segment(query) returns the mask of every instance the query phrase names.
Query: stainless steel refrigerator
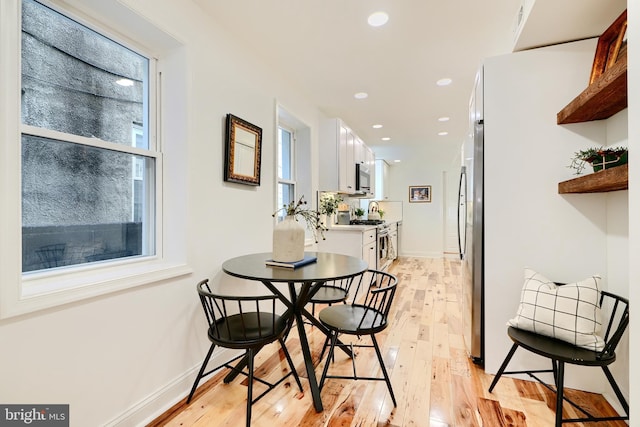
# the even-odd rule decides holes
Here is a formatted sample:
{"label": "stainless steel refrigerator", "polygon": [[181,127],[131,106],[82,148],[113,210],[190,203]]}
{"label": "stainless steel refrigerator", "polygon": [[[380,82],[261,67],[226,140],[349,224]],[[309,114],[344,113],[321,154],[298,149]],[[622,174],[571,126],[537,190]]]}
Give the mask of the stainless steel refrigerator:
{"label": "stainless steel refrigerator", "polygon": [[482,115],[482,74],[480,71],[471,104],[471,122],[472,128],[471,137],[465,144],[463,151],[463,164],[460,177],[458,212],[458,227],[460,256],[462,261],[463,295],[463,323],[465,331],[465,345],[473,362],[480,365],[484,365],[484,227],[483,216],[484,212],[483,203],[484,127]]}

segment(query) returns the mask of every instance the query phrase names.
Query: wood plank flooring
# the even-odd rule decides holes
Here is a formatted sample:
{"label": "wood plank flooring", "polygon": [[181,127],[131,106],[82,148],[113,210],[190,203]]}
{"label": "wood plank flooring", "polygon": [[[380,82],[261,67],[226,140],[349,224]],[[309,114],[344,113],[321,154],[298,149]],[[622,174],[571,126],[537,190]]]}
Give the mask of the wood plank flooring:
{"label": "wood plank flooring", "polygon": [[[469,361],[463,340],[462,291],[460,276],[461,262],[455,259],[400,258],[390,269],[399,279],[399,287],[391,314],[391,326],[378,336],[398,404],[394,409],[385,382],[328,379],[322,391],[323,412],[317,414],[313,407],[306,380],[301,377],[304,391],[300,392],[291,377],[253,405],[252,426],[347,426],[488,427],[545,427],[554,425],[555,395],[536,382],[502,378],[492,394],[487,391],[493,377]],[[185,405],[186,397],[149,426],[243,426],[245,421],[246,380],[241,376],[229,385],[222,382],[226,371],[215,375],[200,387],[190,405]],[[256,375],[274,379],[287,372],[287,364],[276,343],[261,350],[256,361]],[[567,393],[573,400],[582,403],[595,415],[616,415],[614,411],[602,396],[573,390]],[[379,376],[380,372],[373,349],[358,349],[356,360],[359,375]],[[286,340],[298,372],[306,375],[295,329]],[[325,337],[314,328],[307,326],[314,359],[318,359]],[[330,372],[351,371],[351,362],[343,352],[337,351]],[[620,421],[596,424],[605,427],[626,427],[626,423]],[[565,416],[579,417],[570,405],[564,404]],[[263,386],[257,382],[254,386],[254,396],[261,392]],[[324,363],[319,361],[315,372],[320,376]],[[589,426],[593,423],[572,423],[565,426]]]}

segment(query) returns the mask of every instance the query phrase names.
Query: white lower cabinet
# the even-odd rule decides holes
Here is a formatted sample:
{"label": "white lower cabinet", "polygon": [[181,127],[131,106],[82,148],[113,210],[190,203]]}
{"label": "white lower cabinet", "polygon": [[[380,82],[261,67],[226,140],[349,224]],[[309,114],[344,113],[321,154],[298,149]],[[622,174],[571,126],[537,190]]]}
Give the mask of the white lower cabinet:
{"label": "white lower cabinet", "polygon": [[360,258],[366,261],[370,269],[377,269],[377,236],[375,227],[351,226],[345,226],[336,226],[328,230],[325,234],[327,240],[321,240],[318,244],[318,250],[322,252],[330,252],[353,256]]}

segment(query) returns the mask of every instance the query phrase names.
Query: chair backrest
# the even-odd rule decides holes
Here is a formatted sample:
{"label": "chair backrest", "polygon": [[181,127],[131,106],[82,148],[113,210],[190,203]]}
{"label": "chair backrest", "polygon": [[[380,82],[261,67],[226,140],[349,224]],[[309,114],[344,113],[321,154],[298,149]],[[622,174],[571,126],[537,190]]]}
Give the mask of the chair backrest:
{"label": "chair backrest", "polygon": [[601,311],[610,315],[606,323],[603,337],[605,342],[605,348],[599,353],[598,358],[603,359],[611,357],[615,354],[615,350],[629,323],[629,303],[628,299],[619,296],[606,291],[601,291],[600,303]]}
{"label": "chair backrest", "polygon": [[197,283],[197,289],[206,318],[209,325],[209,337],[219,345],[243,343],[249,346],[253,344],[274,341],[285,328],[285,324],[282,318],[276,312],[277,295],[255,296],[239,296],[221,295],[213,293],[207,279]]}
{"label": "chair backrest", "polygon": [[369,269],[358,278],[354,298],[352,304],[366,308],[359,324],[359,329],[366,322],[369,326],[374,325],[378,325],[386,321],[388,315],[396,292],[398,279],[395,276],[387,272]]}

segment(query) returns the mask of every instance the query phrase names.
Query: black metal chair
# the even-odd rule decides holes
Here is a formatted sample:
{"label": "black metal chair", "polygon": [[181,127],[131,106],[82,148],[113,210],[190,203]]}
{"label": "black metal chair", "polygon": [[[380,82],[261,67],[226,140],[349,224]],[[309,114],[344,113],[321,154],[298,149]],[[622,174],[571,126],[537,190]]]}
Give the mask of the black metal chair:
{"label": "black metal chair", "polygon": [[[319,385],[321,391],[327,378],[385,381],[393,402],[397,406],[390,380],[375,335],[388,327],[388,315],[395,295],[397,284],[397,278],[389,273],[373,270],[369,270],[358,278],[351,303],[331,306],[319,311],[319,321],[330,330],[331,343]],[[372,344],[349,344],[352,354],[354,347],[374,347],[382,371],[383,377],[368,377],[358,376],[355,361],[353,361],[353,376],[328,375],[329,366],[333,358],[335,348],[338,343],[338,337],[342,334],[361,336],[370,336]]]}
{"label": "black metal chair", "polygon": [[349,291],[354,279],[352,276],[351,278],[339,279],[327,282],[317,288],[316,292],[311,295],[309,301],[312,305],[312,313],[315,317],[315,304],[323,304],[331,306],[333,304],[346,301],[349,295]]}
{"label": "black metal chair", "polygon": [[[198,283],[197,289],[208,324],[208,338],[212,343],[186,401],[190,402],[201,379],[223,367],[231,369],[248,377],[248,384],[246,418],[246,426],[249,427],[251,422],[251,406],[258,400],[288,377],[293,374],[299,388],[302,392],[301,383],[283,339],[290,325],[290,319],[276,314],[276,303],[278,299],[276,295],[260,296],[237,296],[217,295],[212,293],[207,278]],[[254,358],[257,352],[264,346],[278,340],[290,367],[290,372],[273,384],[254,376]],[[245,349],[244,353],[225,363],[205,372],[208,363],[216,346],[233,349]],[[269,388],[256,398],[252,397],[254,380],[261,382]],[[243,356],[247,359],[247,373],[230,364]]]}
{"label": "black metal chair", "polygon": [[[555,426],[559,427],[564,423],[629,420],[629,405],[620,390],[608,367],[612,363],[616,360],[615,349],[629,324],[629,300],[602,290],[600,300],[600,306],[611,313],[606,326],[604,338],[605,344],[604,349],[598,352],[575,346],[570,343],[512,327],[508,328],[507,333],[514,343],[498,371],[489,388],[489,393],[493,390],[503,374],[526,374],[533,378],[552,391],[556,392],[556,413]],[[597,366],[601,367],[619,401],[624,409],[627,416],[598,417],[594,416],[564,395],[564,373],[565,363],[586,366]],[[518,347],[522,347],[527,350],[544,357],[550,358],[552,362],[552,369],[546,370],[504,371]],[[562,419],[563,400],[565,400],[586,416],[582,418]],[[553,373],[555,386],[553,387],[541,380],[535,373]]]}
{"label": "black metal chair", "polygon": [[[312,305],[312,314],[315,318],[315,308],[316,304],[319,304],[331,306],[336,303],[346,303],[349,296],[349,292],[354,279],[354,277],[329,281],[316,288],[315,292],[311,294],[309,301]],[[329,336],[327,336],[322,348],[319,358],[321,360],[329,343]],[[313,325],[312,323],[307,321],[307,324]]]}

